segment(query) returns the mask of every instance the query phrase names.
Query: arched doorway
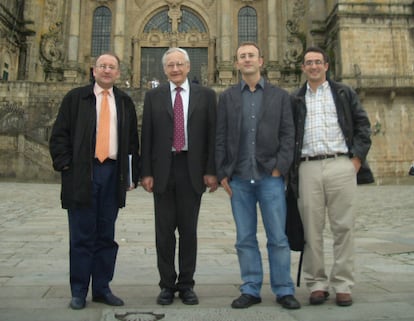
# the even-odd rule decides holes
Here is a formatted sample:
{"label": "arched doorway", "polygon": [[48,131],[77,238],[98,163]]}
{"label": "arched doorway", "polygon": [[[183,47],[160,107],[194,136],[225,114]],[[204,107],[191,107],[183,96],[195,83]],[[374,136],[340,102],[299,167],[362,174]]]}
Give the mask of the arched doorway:
{"label": "arched doorway", "polygon": [[213,82],[214,43],[212,44],[209,38],[208,30],[206,24],[198,14],[190,8],[183,6],[170,7],[164,6],[148,20],[141,35],[133,40],[133,83],[135,87],[148,88],[157,81],[161,83],[166,81],[161,62],[162,55],[170,47],[180,47],[187,50],[191,61],[191,70],[189,74],[189,80],[198,82],[204,85]]}

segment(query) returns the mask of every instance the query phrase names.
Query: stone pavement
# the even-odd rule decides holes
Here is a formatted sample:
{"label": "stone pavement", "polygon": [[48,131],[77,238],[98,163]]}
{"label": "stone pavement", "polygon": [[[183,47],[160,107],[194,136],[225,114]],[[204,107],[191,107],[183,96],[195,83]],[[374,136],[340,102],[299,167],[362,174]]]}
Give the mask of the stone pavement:
{"label": "stone pavement", "polygon": [[[234,247],[235,231],[227,194],[221,189],[215,193],[204,195],[200,215],[199,230],[199,250],[195,290],[201,299],[198,306],[184,306],[178,298],[171,306],[162,307],[155,304],[155,299],[158,294],[158,276],[154,243],[154,229],[152,196],[140,188],[128,194],[127,207],[120,212],[116,237],[120,247],[114,280],[111,285],[114,292],[125,300],[126,304],[123,308],[114,308],[91,302],[89,296],[85,310],[75,311],[68,309],[70,297],[68,281],[68,233],[66,212],[59,207],[60,184],[12,183],[0,182],[0,321],[113,321],[117,320],[216,321],[258,321],[263,320],[298,321],[413,321],[414,315],[414,177],[410,177],[405,185],[359,186],[356,222],[356,285],[353,291],[354,304],[350,307],[337,307],[332,297],[323,306],[309,306],[308,293],[303,283],[297,290],[297,297],[302,304],[301,310],[287,311],[277,305],[270,291],[267,270],[262,291],[262,303],[245,310],[234,310],[230,308],[231,301],[239,295],[238,287],[240,283],[238,263]],[[263,228],[259,221],[258,234],[266,269],[267,261]],[[326,238],[327,264],[332,264],[332,242],[327,225]],[[292,275],[295,280],[299,254],[292,251]]]}

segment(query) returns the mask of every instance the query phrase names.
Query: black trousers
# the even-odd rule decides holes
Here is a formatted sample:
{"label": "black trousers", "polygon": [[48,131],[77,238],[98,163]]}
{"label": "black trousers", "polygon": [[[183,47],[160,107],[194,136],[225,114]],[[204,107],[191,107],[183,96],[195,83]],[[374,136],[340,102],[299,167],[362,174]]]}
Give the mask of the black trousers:
{"label": "black trousers", "polygon": [[[154,193],[156,241],[157,255],[157,264],[160,276],[160,280],[159,284],[160,288],[170,288],[176,290],[194,287],[194,277],[196,265],[197,245],[197,227],[201,198],[201,194],[196,193],[191,184],[188,168],[186,152],[173,155],[167,187],[164,193]],[[179,270],[179,274],[177,275],[175,264],[176,242],[176,231],[178,232],[179,240],[178,258]]]}
{"label": "black trousers", "polygon": [[72,296],[84,298],[87,296],[90,281],[92,278],[92,296],[100,296],[110,292],[109,283],[113,277],[118,249],[118,244],[114,241],[115,227],[115,223],[118,213],[118,206],[116,177],[117,167],[115,162],[100,164],[95,164],[93,170],[93,202],[91,208],[73,209],[68,210],[70,242],[70,281]]}

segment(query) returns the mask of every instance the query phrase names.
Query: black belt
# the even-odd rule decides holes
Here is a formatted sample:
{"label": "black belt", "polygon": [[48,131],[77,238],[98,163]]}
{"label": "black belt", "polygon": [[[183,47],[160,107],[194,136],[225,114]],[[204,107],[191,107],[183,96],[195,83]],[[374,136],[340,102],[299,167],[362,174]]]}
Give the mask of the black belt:
{"label": "black belt", "polygon": [[102,162],[100,162],[100,160],[96,158],[95,157],[94,162],[99,165],[108,164],[113,164],[117,161],[116,160],[108,158],[106,159]]}
{"label": "black belt", "polygon": [[172,153],[172,156],[181,156],[179,155],[183,156],[187,154],[187,151],[183,151],[183,150],[181,151],[174,151],[170,152]]}
{"label": "black belt", "polygon": [[335,154],[325,155],[309,156],[303,157],[302,156],[301,161],[307,161],[322,160],[332,158],[336,158],[338,157],[348,155],[345,153],[337,153]]}

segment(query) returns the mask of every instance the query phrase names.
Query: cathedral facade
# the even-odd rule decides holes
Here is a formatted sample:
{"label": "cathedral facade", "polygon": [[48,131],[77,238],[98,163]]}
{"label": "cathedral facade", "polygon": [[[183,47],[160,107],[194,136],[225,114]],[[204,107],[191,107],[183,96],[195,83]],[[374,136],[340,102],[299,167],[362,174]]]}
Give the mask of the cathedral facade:
{"label": "cathedral facade", "polygon": [[240,79],[234,67],[234,57],[237,46],[244,41],[255,41],[261,47],[264,59],[263,75],[273,83],[291,92],[302,84],[301,61],[305,47],[316,45],[326,49],[330,58],[330,78],[349,84],[358,92],[372,123],[373,143],[368,159],[378,181],[388,178],[406,176],[414,154],[414,0],[373,0],[369,1],[349,0],[0,0],[0,116],[0,149],[23,156],[25,160],[11,168],[0,164],[0,177],[19,176],[18,171],[28,173],[24,168],[30,160],[45,172],[50,164],[47,153],[47,139],[62,96],[71,88],[85,84],[92,80],[91,70],[96,56],[107,51],[115,52],[121,60],[121,76],[118,85],[132,96],[140,114],[144,91],[166,80],[161,63],[162,55],[168,47],[178,46],[187,49],[191,62],[190,78],[219,92]]}

